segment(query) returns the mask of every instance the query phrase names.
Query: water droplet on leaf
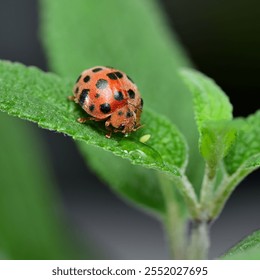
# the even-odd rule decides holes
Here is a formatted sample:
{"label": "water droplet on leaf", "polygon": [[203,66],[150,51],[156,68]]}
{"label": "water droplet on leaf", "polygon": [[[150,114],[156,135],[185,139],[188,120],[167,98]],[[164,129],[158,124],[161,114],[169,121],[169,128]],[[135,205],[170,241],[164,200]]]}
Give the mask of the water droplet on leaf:
{"label": "water droplet on leaf", "polygon": [[158,165],[162,167],[164,166],[164,163],[162,159],[160,154],[154,149],[149,146],[142,143],[133,139],[129,139],[123,138],[119,143],[124,152],[128,154],[136,163],[141,164],[146,164],[152,166],[158,166]]}

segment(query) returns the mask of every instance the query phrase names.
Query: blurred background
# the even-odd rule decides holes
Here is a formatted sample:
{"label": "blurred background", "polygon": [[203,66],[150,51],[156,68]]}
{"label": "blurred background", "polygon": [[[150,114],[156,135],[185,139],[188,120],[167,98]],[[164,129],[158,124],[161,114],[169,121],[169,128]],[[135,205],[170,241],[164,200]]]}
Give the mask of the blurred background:
{"label": "blurred background", "polygon": [[[58,187],[57,194],[63,209],[61,216],[69,230],[77,239],[79,243],[84,244],[92,243],[100,252],[104,258],[123,259],[163,259],[168,258],[167,246],[162,227],[158,221],[120,199],[92,173],[87,169],[75,145],[69,137],[37,128],[35,124],[27,124],[43,139],[49,164]],[[260,2],[256,0],[214,0],[210,1],[204,0],[193,1],[183,0],[158,0],[169,27],[177,33],[178,38],[196,67],[214,79],[224,90],[228,94],[233,105],[235,116],[245,116],[259,109],[260,82],[259,78],[260,68],[260,19],[259,14]],[[39,24],[38,2],[34,0],[12,0],[6,1],[0,0],[0,58],[23,63],[27,65],[34,65],[44,70],[48,70],[46,59],[37,33]],[[212,226],[212,247],[210,253],[211,258],[216,258],[234,244],[254,230],[260,228],[260,189],[259,182],[259,171],[250,175],[235,191],[217,222]],[[88,185],[82,186],[81,181],[88,181]]]}

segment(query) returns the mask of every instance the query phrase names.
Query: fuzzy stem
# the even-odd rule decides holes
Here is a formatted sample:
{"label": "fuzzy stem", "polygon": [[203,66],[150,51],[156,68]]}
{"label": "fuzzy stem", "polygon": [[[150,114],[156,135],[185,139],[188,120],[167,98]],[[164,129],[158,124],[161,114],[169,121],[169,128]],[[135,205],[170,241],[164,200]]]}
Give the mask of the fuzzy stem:
{"label": "fuzzy stem", "polygon": [[208,259],[208,252],[210,244],[209,233],[209,226],[207,222],[205,221],[196,221],[192,223],[191,233],[190,246],[188,251],[188,255],[189,259],[193,259],[198,260]]}
{"label": "fuzzy stem", "polygon": [[212,175],[212,171],[208,164],[206,164],[204,177],[203,180],[202,184],[200,197],[201,209],[201,218],[206,219],[208,218],[208,211],[212,202],[214,187],[214,185],[216,177],[215,174],[216,174],[214,171],[214,175]]}
{"label": "fuzzy stem", "polygon": [[173,177],[173,181],[176,186],[182,195],[185,200],[191,216],[192,216],[193,219],[198,219],[200,216],[200,207],[197,196],[192,185],[188,179],[185,175],[182,175],[182,177]]}
{"label": "fuzzy stem", "polygon": [[165,200],[166,208],[166,213],[164,218],[165,230],[166,230],[170,246],[170,252],[172,259],[186,259],[186,242],[187,244],[186,235],[186,222],[187,218],[184,212],[178,199],[177,191],[171,181],[170,181],[165,177],[163,175],[159,175],[159,178],[163,195]]}
{"label": "fuzzy stem", "polygon": [[240,168],[232,176],[228,177],[225,178],[219,187],[217,193],[215,194],[215,198],[213,202],[212,203],[214,207],[213,208],[210,215],[211,220],[216,219],[223,209],[226,202],[235,188],[235,187],[253,170]]}

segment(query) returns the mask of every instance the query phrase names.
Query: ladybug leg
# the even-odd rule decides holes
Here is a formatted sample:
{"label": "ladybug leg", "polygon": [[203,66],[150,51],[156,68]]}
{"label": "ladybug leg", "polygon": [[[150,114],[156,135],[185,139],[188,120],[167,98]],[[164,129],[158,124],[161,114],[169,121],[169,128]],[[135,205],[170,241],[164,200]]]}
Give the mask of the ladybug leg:
{"label": "ladybug leg", "polygon": [[109,118],[107,121],[106,119],[105,126],[108,130],[109,128],[109,127],[111,124],[111,122]]}
{"label": "ladybug leg", "polygon": [[138,126],[134,128],[134,131],[138,130],[146,125],[142,124],[144,125],[142,125],[139,124]]}
{"label": "ladybug leg", "polygon": [[112,134],[112,130],[111,130],[104,136],[109,139],[110,139]]}
{"label": "ladybug leg", "polygon": [[113,131],[110,125],[111,125],[110,117],[107,121],[106,119],[105,125],[106,129],[110,131],[104,136],[109,139],[110,139]]}
{"label": "ladybug leg", "polygon": [[126,134],[126,129],[124,128],[123,130],[119,129],[116,129],[115,127],[114,132],[116,133],[120,132],[121,133]]}
{"label": "ladybug leg", "polygon": [[67,96],[68,100],[73,101],[75,101],[75,96],[68,96],[68,98]]}
{"label": "ladybug leg", "polygon": [[113,131],[112,132],[112,128],[110,126],[110,121],[107,120],[105,123],[105,126],[108,131],[110,131],[104,136],[109,139],[110,139]]}

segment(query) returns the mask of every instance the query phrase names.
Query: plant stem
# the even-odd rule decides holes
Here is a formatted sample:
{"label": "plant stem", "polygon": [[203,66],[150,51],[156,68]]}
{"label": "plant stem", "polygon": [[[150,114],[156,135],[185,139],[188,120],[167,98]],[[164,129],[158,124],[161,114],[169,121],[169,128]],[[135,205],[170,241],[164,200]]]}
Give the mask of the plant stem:
{"label": "plant stem", "polygon": [[188,255],[189,259],[196,259],[200,260],[204,259],[208,259],[208,252],[210,243],[209,236],[209,224],[205,221],[194,221],[192,225],[191,231],[190,246],[188,251]]}
{"label": "plant stem", "polygon": [[208,252],[210,244],[209,229],[209,225],[208,221],[209,219],[210,209],[212,202],[214,189],[214,185],[216,177],[216,170],[211,168],[208,163],[206,163],[204,176],[201,189],[200,196],[200,200],[199,219],[193,219],[192,224],[190,238],[190,245],[188,251],[188,257],[191,259],[208,259]]}
{"label": "plant stem", "polygon": [[183,196],[185,200],[190,213],[193,219],[198,219],[200,216],[200,207],[197,196],[195,192],[193,187],[186,176],[184,175],[181,176],[183,177],[173,177],[173,181]]}
{"label": "plant stem", "polygon": [[204,177],[203,180],[202,184],[200,197],[201,209],[202,213],[201,214],[202,216],[206,215],[204,216],[206,217],[201,217],[206,219],[208,214],[209,213],[205,213],[208,212],[209,206],[212,202],[213,193],[214,189],[214,185],[216,176],[212,176],[212,171],[209,166],[210,165],[206,164]]}
{"label": "plant stem", "polygon": [[167,233],[170,246],[170,252],[172,259],[186,259],[186,242],[187,244],[186,235],[186,228],[187,216],[184,209],[183,205],[180,203],[180,199],[175,186],[173,185],[171,181],[162,174],[158,174],[163,195],[165,200],[166,208],[166,214],[164,220],[165,225],[165,229]]}
{"label": "plant stem", "polygon": [[242,167],[236,171],[232,176],[228,177],[225,178],[219,187],[217,193],[215,194],[215,198],[212,204],[214,207],[212,210],[210,214],[210,219],[216,219],[224,207],[225,204],[237,185],[253,170],[249,169],[245,169]]}

